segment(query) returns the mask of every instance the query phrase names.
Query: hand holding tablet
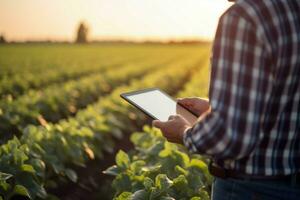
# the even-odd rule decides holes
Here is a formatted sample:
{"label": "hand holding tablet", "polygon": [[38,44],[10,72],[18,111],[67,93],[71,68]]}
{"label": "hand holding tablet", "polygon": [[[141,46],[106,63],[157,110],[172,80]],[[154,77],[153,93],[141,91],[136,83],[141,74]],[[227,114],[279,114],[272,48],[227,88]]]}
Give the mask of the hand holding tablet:
{"label": "hand holding tablet", "polygon": [[130,92],[121,94],[121,97],[149,116],[153,119],[157,119],[161,121],[168,121],[169,116],[174,115],[180,115],[188,121],[192,126],[196,122],[198,117],[197,115],[178,103],[171,97],[164,92],[157,88],[152,88]]}

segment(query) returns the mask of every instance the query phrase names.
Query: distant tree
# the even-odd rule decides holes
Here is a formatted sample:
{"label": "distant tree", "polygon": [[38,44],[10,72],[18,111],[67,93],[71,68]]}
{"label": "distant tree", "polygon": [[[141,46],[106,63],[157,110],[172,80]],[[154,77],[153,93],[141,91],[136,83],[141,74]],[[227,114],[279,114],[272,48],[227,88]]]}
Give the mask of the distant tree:
{"label": "distant tree", "polygon": [[87,25],[83,22],[81,22],[78,27],[77,32],[76,44],[77,43],[87,43],[88,30],[89,32]]}
{"label": "distant tree", "polygon": [[6,43],[6,41],[4,35],[0,35],[0,43]]}

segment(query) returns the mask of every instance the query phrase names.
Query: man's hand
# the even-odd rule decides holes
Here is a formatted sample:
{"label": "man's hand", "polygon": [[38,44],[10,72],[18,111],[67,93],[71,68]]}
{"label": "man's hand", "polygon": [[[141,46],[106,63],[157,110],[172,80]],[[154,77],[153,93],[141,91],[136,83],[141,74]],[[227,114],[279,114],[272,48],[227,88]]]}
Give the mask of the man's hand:
{"label": "man's hand", "polygon": [[168,141],[181,144],[183,143],[183,134],[186,129],[191,127],[191,124],[181,116],[179,115],[171,115],[168,121],[164,122],[158,120],[154,120],[152,123],[153,126],[160,129],[165,137],[166,137]]}
{"label": "man's hand", "polygon": [[210,105],[208,99],[201,98],[195,97],[191,97],[187,98],[180,98],[176,101],[191,111],[198,115],[198,117],[202,115],[204,113],[208,112],[210,109]]}

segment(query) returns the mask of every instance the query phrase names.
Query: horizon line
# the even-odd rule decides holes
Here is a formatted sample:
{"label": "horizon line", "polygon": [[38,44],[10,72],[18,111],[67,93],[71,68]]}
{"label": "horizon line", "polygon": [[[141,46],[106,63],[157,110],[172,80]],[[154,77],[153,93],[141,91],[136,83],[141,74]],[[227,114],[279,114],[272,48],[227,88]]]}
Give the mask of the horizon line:
{"label": "horizon line", "polygon": [[[143,37],[133,36],[99,36],[95,37],[88,37],[88,41],[91,42],[99,42],[116,41],[133,42],[137,43],[142,42],[159,42],[161,43],[173,41],[175,42],[192,41],[209,42],[213,41],[213,37],[193,36],[184,36],[180,37],[172,36],[166,37],[168,36],[147,36]],[[38,38],[40,37],[24,38],[21,39],[17,38],[9,38],[5,33],[1,33],[0,36],[4,36],[5,40],[8,42],[13,42],[19,43],[26,42],[43,42],[47,41],[52,42],[66,42],[71,43],[75,41],[75,37],[71,39],[66,37],[44,37]]]}

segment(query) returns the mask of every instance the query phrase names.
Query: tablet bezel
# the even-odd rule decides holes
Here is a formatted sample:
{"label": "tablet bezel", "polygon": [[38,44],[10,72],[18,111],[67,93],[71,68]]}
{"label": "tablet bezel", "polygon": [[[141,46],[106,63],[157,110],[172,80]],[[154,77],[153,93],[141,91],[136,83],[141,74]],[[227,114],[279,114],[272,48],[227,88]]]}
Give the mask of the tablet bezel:
{"label": "tablet bezel", "polygon": [[145,89],[137,90],[129,92],[119,94],[125,100],[132,105],[137,108],[145,114],[152,118],[153,120],[157,120],[157,118],[150,113],[134,102],[128,98],[128,96],[140,94],[147,92],[158,90],[159,91],[167,97],[178,104],[189,112],[197,118],[200,117],[193,112],[181,104],[179,103],[173,98],[165,92],[158,88],[147,88]]}

